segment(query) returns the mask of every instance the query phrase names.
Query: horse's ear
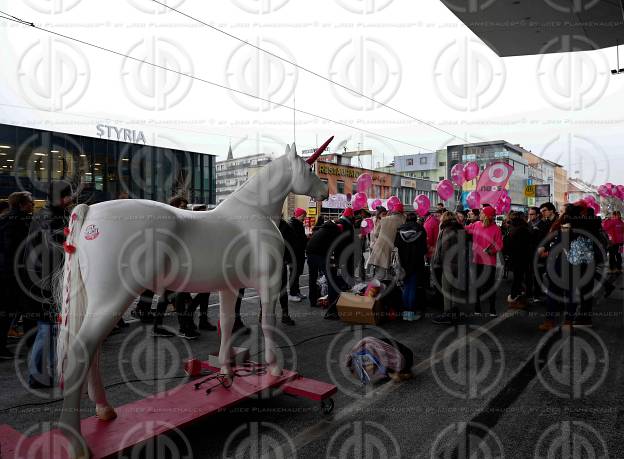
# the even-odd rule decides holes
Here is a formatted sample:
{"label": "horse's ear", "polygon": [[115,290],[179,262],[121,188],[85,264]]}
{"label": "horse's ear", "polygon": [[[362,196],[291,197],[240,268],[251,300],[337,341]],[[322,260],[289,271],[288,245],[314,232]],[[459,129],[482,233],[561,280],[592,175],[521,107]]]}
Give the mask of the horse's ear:
{"label": "horse's ear", "polygon": [[293,142],[291,149],[291,153],[290,153],[293,158],[296,157],[297,157],[297,153],[296,144]]}
{"label": "horse's ear", "polygon": [[286,156],[290,155],[290,146],[288,143],[286,146],[285,153],[284,155]]}

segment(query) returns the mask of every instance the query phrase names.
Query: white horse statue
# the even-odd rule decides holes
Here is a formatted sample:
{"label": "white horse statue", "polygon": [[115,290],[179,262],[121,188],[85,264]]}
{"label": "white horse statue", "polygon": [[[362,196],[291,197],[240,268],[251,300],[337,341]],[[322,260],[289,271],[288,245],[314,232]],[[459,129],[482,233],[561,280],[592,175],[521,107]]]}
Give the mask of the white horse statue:
{"label": "white horse statue", "polygon": [[[190,212],[149,200],[117,200],[91,205],[78,205],[72,212],[66,241],[62,285],[62,321],[58,339],[58,372],[62,379],[64,400],[59,426],[72,445],[73,457],[89,457],[89,451],[80,433],[80,400],[83,385],[88,378],[88,396],[96,405],[96,413],[101,420],[113,420],[117,415],[108,402],[99,370],[99,350],[102,342],[134,299],[147,288],[163,295],[166,290],[181,292],[220,291],[220,314],[221,340],[219,358],[222,374],[231,375],[231,339],[238,289],[244,287],[254,288],[259,293],[262,309],[262,325],[265,341],[265,358],[271,375],[281,375],[281,369],[275,355],[270,328],[275,322],[275,308],[280,294],[282,262],[284,243],[277,226],[285,199],[290,191],[322,200],[328,196],[328,186],[313,173],[311,166],[333,138],[328,139],[306,162],[297,156],[295,145],[287,146],[285,155],[268,164],[212,211]],[[162,250],[133,250],[128,248],[149,245],[149,240]],[[131,266],[142,266],[140,276],[132,270]]]}

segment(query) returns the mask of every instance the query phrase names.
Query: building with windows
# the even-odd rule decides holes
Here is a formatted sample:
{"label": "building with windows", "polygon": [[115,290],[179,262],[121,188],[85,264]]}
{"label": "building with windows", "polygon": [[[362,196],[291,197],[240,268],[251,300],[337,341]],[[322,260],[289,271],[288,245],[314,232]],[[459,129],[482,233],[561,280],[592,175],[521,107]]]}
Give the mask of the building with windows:
{"label": "building with windows", "polygon": [[409,177],[438,182],[448,177],[447,166],[447,153],[446,148],[435,152],[397,156],[394,157],[394,173]]}
{"label": "building with windows", "polygon": [[223,201],[227,196],[233,192],[249,178],[254,175],[257,169],[269,163],[272,159],[268,154],[256,154],[237,158],[233,158],[231,146],[228,152],[227,160],[216,162],[216,200],[217,204]]}
{"label": "building with windows", "polygon": [[[89,137],[16,126],[0,124],[0,197],[5,198],[14,191],[30,191],[36,200],[45,200],[51,181],[64,180],[74,184],[79,202],[93,203],[117,198],[122,192],[130,197],[167,202],[174,194],[185,194],[191,203],[215,204],[214,155],[146,145],[143,132],[107,126],[110,132],[112,127],[122,141],[110,140],[103,130],[101,138]],[[97,125],[99,131],[103,125]]]}

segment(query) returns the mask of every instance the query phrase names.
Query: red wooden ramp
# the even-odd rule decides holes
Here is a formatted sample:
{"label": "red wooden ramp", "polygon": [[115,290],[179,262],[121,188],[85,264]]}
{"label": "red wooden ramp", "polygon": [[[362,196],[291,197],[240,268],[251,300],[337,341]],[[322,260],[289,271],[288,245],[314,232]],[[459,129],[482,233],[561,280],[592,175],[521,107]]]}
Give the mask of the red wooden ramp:
{"label": "red wooden ramp", "polygon": [[[164,433],[175,432],[179,429],[238,404],[269,389],[279,388],[286,393],[314,400],[325,400],[324,411],[332,411],[326,399],[336,392],[336,386],[301,377],[295,372],[284,370],[282,375],[277,377],[266,374],[252,374],[241,377],[235,377],[232,385],[228,389],[214,380],[204,383],[199,389],[195,389],[195,384],[205,378],[200,377],[175,388],[123,406],[116,407],[118,418],[107,423],[95,417],[86,418],[81,421],[82,432],[93,454],[93,458],[105,458],[118,455],[123,450],[148,441]],[[4,424],[0,429],[0,458],[5,459],[64,459],[69,457],[69,450],[64,436],[57,429],[35,436],[25,436]],[[202,367],[214,370],[207,362],[202,362]],[[210,388],[210,393],[206,393],[206,388]]]}

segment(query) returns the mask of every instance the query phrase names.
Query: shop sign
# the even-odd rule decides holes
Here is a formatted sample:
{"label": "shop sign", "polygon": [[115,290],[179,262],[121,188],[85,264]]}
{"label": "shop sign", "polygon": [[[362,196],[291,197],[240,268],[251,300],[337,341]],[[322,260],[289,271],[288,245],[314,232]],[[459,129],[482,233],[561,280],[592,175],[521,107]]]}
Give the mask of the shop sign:
{"label": "shop sign", "polygon": [[112,140],[135,143],[141,143],[146,144],[144,132],[125,128],[120,128],[115,126],[102,124],[97,124],[96,128],[98,137]]}

